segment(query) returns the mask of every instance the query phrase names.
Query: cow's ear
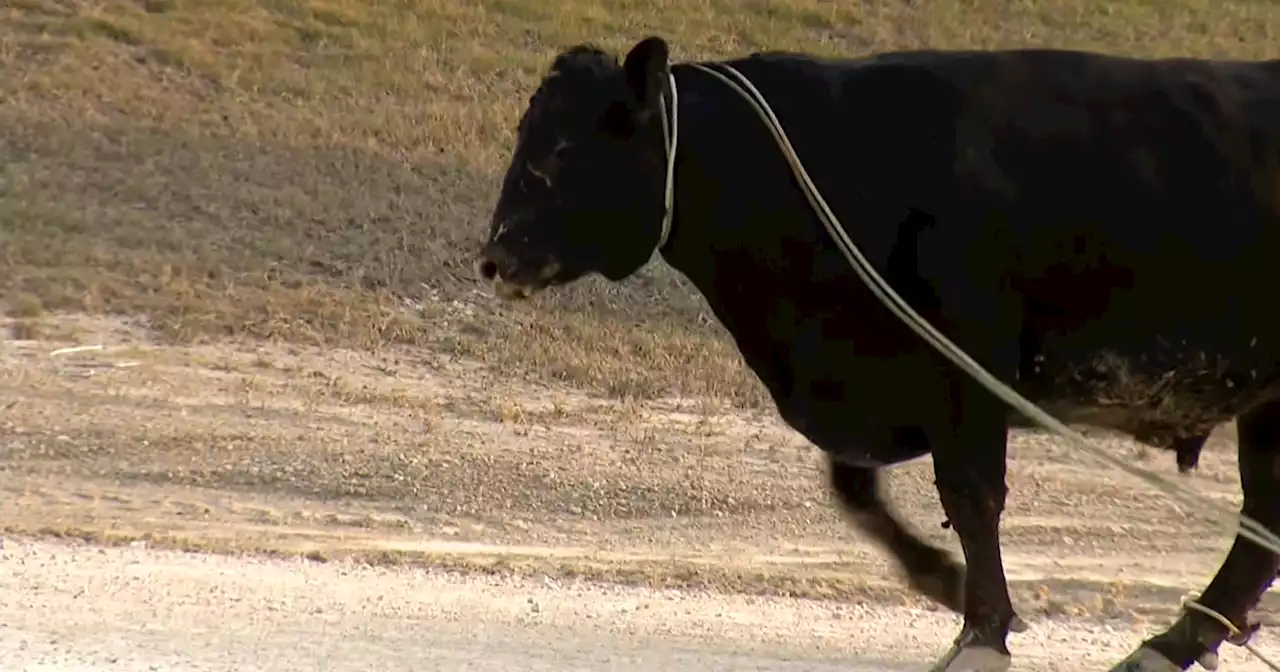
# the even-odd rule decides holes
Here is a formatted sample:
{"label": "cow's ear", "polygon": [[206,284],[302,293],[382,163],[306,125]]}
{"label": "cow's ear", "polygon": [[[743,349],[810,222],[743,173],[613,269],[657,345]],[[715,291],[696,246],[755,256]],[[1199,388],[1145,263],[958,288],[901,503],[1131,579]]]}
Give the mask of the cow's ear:
{"label": "cow's ear", "polygon": [[661,37],[651,36],[637,43],[626,55],[623,66],[628,85],[634,95],[638,108],[637,112],[642,113],[657,109],[659,96],[663,89],[669,65],[669,49],[667,43]]}

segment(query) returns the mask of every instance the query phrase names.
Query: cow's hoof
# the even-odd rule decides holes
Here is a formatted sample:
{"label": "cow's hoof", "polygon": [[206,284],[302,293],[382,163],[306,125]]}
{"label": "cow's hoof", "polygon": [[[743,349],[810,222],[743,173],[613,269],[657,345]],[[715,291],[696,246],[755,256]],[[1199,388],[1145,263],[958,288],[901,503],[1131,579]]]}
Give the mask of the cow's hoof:
{"label": "cow's hoof", "polygon": [[1123,661],[1111,668],[1110,672],[1184,672],[1182,668],[1172,662],[1159,653],[1145,646],[1138,649]]}
{"label": "cow's hoof", "polygon": [[957,644],[931,668],[930,672],[1005,672],[1011,668],[1011,656],[987,646],[971,644],[967,645]]}

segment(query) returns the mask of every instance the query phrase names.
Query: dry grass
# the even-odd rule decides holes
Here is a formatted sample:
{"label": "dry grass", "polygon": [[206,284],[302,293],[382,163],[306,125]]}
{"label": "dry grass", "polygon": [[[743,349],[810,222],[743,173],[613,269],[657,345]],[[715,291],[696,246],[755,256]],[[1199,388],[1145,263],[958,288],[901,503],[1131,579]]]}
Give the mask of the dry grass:
{"label": "dry grass", "polygon": [[39,330],[39,313],[66,309],[142,314],[173,340],[252,337],[375,348],[398,342],[445,348],[512,373],[552,378],[629,397],[669,391],[711,396],[745,407],[762,403],[761,391],[692,292],[662,266],[620,286],[589,282],[528,307],[497,307],[476,291],[467,260],[480,239],[514,121],[529,89],[556,49],[588,39],[617,49],[652,31],[670,37],[680,58],[778,48],[850,53],[914,46],[1081,46],[1128,53],[1264,56],[1280,38],[1280,7],[1271,0],[929,0],[580,1],[438,0],[11,0],[0,5],[0,296],[24,318],[22,329]]}

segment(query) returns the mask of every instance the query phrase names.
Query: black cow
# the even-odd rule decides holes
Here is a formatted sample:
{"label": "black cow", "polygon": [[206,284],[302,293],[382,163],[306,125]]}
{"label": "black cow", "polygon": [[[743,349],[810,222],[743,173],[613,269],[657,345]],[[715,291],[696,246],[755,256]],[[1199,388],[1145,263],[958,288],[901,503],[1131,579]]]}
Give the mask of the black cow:
{"label": "black cow", "polygon": [[[821,59],[794,53],[764,53],[726,62],[756,85],[772,106],[804,165],[851,237],[896,292],[980,364],[1062,419],[1133,433],[1199,437],[1224,420],[1237,417],[1244,512],[1272,530],[1280,530],[1280,317],[1268,288],[1280,243],[1280,61],[1145,60],[1060,50],[894,52],[853,59]],[[477,269],[505,297],[519,297],[596,272],[618,282],[641,268],[655,251],[696,285],[772,396],[783,419],[830,455],[830,483],[855,523],[899,562],[911,586],[964,616],[962,634],[937,670],[1007,669],[1006,636],[1017,619],[1007,589],[997,531],[1004,504],[1008,408],[904,325],[861,282],[816,217],[773,137],[744,97],[712,75],[687,64],[669,66],[666,42],[650,37],[633,46],[624,61],[586,44],[560,53],[528,103]],[[967,567],[908,532],[881,500],[876,469],[931,453],[941,503],[963,547]],[[1280,567],[1275,553],[1239,537],[1199,601],[1242,627]],[[1186,612],[1171,629],[1150,639],[1116,670],[1183,670],[1219,648],[1226,628],[1197,612]],[[673,221],[664,241],[665,125],[678,120]]]}

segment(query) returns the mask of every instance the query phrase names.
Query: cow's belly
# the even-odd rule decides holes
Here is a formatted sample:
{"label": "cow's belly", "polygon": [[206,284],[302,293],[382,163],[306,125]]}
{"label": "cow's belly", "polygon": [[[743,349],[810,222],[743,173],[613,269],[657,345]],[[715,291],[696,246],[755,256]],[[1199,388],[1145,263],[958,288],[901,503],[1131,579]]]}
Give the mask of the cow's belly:
{"label": "cow's belly", "polygon": [[[1151,445],[1170,446],[1176,439],[1206,434],[1257,401],[1280,392],[1280,353],[1219,345],[1172,344],[1162,339],[1119,341],[1100,345],[1088,338],[1046,339],[1045,345],[1019,373],[1014,388],[1061,422],[1114,429]],[[809,379],[798,379],[788,394],[774,396],[783,421],[836,459],[856,466],[877,467],[901,463],[926,455],[930,450],[924,428],[948,421],[949,414],[927,377],[875,372],[840,372],[828,369]]]}
{"label": "cow's belly", "polygon": [[1275,355],[1247,344],[1213,343],[1208,339],[1185,339],[1143,338],[1135,325],[1130,339],[1118,339],[1112,344],[1098,344],[1098,339],[1078,338],[1046,339],[1042,350],[1025,360],[1019,373],[1018,390],[1060,421],[1113,429],[1160,446],[1175,438],[1205,434],[1273,391],[1277,371]]}

